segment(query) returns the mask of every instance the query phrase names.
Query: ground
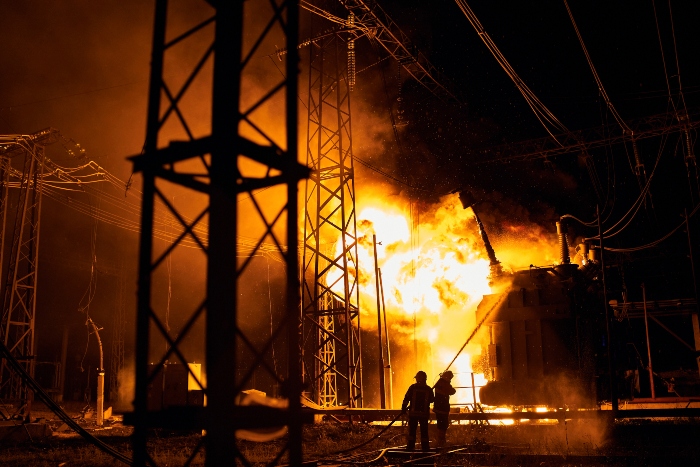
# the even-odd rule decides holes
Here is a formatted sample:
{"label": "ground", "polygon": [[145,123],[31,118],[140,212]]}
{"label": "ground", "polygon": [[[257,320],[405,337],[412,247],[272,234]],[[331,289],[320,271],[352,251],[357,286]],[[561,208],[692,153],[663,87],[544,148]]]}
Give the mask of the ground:
{"label": "ground", "polygon": [[[700,448],[696,441],[700,435],[700,422],[693,420],[668,419],[659,421],[618,422],[614,425],[589,420],[547,424],[521,423],[506,425],[496,422],[489,424],[452,425],[448,431],[448,445],[441,455],[429,459],[431,465],[587,465],[700,465]],[[328,421],[304,427],[304,459],[328,465],[343,463],[364,463],[379,457],[385,448],[395,448],[371,464],[378,465],[395,464],[409,460],[405,453],[398,452],[404,443],[405,427],[395,425],[389,428],[359,423],[351,424]],[[59,419],[37,403],[32,413],[51,428],[50,435],[42,439],[3,442],[0,446],[0,464],[7,467],[22,466],[42,467],[105,466],[123,465],[70,430],[66,430]],[[183,465],[201,438],[200,433],[172,433],[159,431],[152,433],[151,454],[159,465]],[[98,428],[89,413],[84,417],[84,404],[68,404],[63,408],[92,434],[127,456],[131,456],[130,434],[131,428],[122,424],[119,414],[105,422],[104,427]],[[282,439],[265,443],[238,441],[236,446],[253,465],[264,465],[276,455],[284,443]],[[203,456],[199,454],[191,465],[203,465]],[[416,452],[414,459],[423,455]],[[351,448],[363,444],[358,450]],[[433,426],[430,435],[434,439]]]}

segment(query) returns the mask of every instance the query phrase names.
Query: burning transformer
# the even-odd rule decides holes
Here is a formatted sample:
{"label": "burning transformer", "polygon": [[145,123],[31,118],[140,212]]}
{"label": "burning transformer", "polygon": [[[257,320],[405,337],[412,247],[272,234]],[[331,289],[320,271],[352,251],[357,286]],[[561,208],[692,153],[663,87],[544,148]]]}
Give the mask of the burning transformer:
{"label": "burning transformer", "polygon": [[480,391],[481,402],[486,405],[505,406],[594,407],[597,401],[596,381],[600,364],[598,357],[602,337],[598,331],[605,322],[600,316],[602,299],[599,295],[597,285],[591,280],[598,270],[597,263],[590,261],[582,270],[575,264],[563,263],[555,267],[537,268],[516,272],[506,279],[513,281],[503,293],[484,296],[477,309],[477,322],[482,323],[482,332],[489,333],[482,354],[487,356],[489,381]]}
{"label": "burning transformer", "polygon": [[[560,245],[560,264],[552,267],[533,267],[512,273],[503,272],[484,231],[482,223],[474,212],[491,264],[491,280],[497,291],[500,283],[502,292],[484,296],[476,311],[476,320],[485,336],[482,340],[485,372],[488,382],[480,391],[481,404],[495,406],[596,407],[603,385],[607,385],[607,357],[602,289],[598,280],[600,265],[582,244],[580,248],[584,259],[583,266],[571,263],[568,244],[561,225],[557,223]],[[467,192],[459,192],[463,207],[473,207],[474,201]]]}

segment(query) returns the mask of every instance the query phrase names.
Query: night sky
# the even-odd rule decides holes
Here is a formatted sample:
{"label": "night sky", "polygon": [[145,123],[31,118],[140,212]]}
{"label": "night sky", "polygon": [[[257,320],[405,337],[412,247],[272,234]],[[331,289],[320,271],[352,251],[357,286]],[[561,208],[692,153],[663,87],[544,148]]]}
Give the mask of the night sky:
{"label": "night sky", "polygon": [[[454,1],[384,0],[379,3],[446,78],[445,84],[463,103],[442,102],[409,80],[401,84],[402,109],[408,124],[400,129],[398,145],[391,129],[389,112],[396,114],[399,85],[396,61],[386,60],[358,75],[353,101],[353,128],[356,134],[355,155],[403,182],[399,184],[358,165],[357,188],[360,198],[363,183],[383,182],[428,204],[457,188],[469,188],[482,200],[486,228],[497,236],[503,218],[551,227],[562,214],[572,214],[588,221],[594,219],[596,203],[602,205],[610,227],[627,211],[640,192],[630,166],[631,145],[605,146],[590,153],[605,197],[597,200],[588,168],[579,154],[560,155],[546,164],[541,159],[524,163],[487,164],[493,146],[548,136],[516,88],[498,64]],[[67,167],[80,164],[63,149],[77,142],[88,152],[86,156],[123,181],[130,179],[132,166],[125,158],[140,153],[144,141],[153,12],[153,3],[135,0],[98,2],[85,0],[55,1],[0,2],[3,66],[0,75],[0,134],[32,133],[47,127],[57,128],[66,139],[49,147],[46,154]],[[688,111],[697,108],[700,88],[698,2],[659,1],[568,1],[603,85],[622,118],[629,121],[667,112],[678,105],[681,85]],[[120,301],[119,276],[127,277],[124,303],[127,310],[128,343],[133,329],[137,234],[92,219],[48,198],[43,209],[37,327],[39,360],[54,361],[60,345],[63,325],[70,329],[68,364],[75,378],[81,377],[76,368],[94,366],[97,353],[94,341],[86,348],[85,314],[78,311],[91,284],[97,286],[89,312],[105,330],[108,347],[110,321]],[[570,130],[581,130],[615,123],[596,85],[562,1],[517,2],[499,0],[469,3],[483,26],[523,81]],[[684,210],[694,208],[678,134],[639,143],[641,158],[649,175],[659,154],[659,168],[651,186],[654,207],[643,208],[627,230],[613,241],[616,247],[636,246],[660,237],[677,225]],[[202,261],[189,251],[175,254],[172,265],[173,310],[190,308],[189,292],[196,287],[187,273],[190,262]],[[683,255],[682,239],[677,246],[648,255],[653,264],[638,271],[659,270]],[[364,39],[358,41],[358,70],[375,63],[386,55]],[[304,11],[302,15],[302,36],[324,26]],[[273,270],[271,282],[257,284],[263,296],[281,277]],[[596,234],[572,224],[571,238]],[[337,1],[313,1],[339,12]],[[167,291],[160,289],[156,300],[166,300]],[[94,252],[98,272],[90,274]],[[688,293],[686,281],[677,293]],[[135,189],[141,184],[137,174],[133,180]],[[663,295],[665,284],[654,291]],[[201,12],[197,1],[191,11]],[[279,73],[270,63],[269,73]]]}

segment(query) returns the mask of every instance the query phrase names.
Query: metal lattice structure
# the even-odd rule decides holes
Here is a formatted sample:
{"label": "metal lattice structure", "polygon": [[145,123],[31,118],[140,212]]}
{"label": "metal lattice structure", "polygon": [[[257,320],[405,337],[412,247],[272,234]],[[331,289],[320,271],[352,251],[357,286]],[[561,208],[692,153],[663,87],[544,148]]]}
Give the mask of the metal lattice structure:
{"label": "metal lattice structure", "polygon": [[[140,242],[138,289],[135,410],[127,420],[134,425],[134,465],[156,464],[148,452],[149,427],[169,427],[206,430],[206,435],[189,455],[188,465],[205,450],[206,466],[250,465],[236,442],[236,429],[286,425],[289,434],[272,463],[287,462],[294,466],[302,463],[299,352],[299,310],[297,184],[310,171],[297,161],[298,1],[212,1],[199,12],[188,12],[169,25],[168,0],[156,0],[146,142],[143,155],[133,157],[135,171],[143,175],[142,228]],[[203,255],[205,283],[201,299],[175,337],[163,323],[164,311],[152,298],[152,284],[166,259],[185,237],[195,241]],[[247,292],[240,283],[254,272],[250,264],[265,242],[273,245],[286,268],[286,295],[284,315],[267,340],[260,343],[260,332],[246,331],[242,298]],[[195,345],[204,345],[206,381],[187,369],[207,398],[206,406],[149,407],[148,386],[162,376],[165,362],[190,363]],[[262,368],[279,384],[288,400],[288,408],[236,404],[237,395],[248,387],[257,368]],[[263,48],[280,42],[289,49],[282,79],[260,80],[252,59]],[[163,246],[153,240],[155,202],[162,204],[173,219],[177,230],[172,244]],[[275,344],[288,348],[286,364],[270,365],[270,354]],[[176,190],[195,214],[189,217],[172,202],[167,189]],[[182,57],[183,43],[185,51],[202,50],[201,57],[190,69]],[[244,223],[246,236],[257,235],[250,250],[243,251],[238,243]],[[211,124],[201,125],[201,106],[210,105]],[[208,94],[193,89],[193,83],[212,83]],[[203,321],[204,340],[197,338],[195,329]],[[173,141],[175,128],[187,140]],[[239,202],[242,198],[250,208],[244,212]],[[208,236],[200,232],[202,225],[208,226]],[[270,187],[276,196],[260,192]],[[183,31],[182,25],[188,21],[193,23]],[[197,278],[195,269],[187,272]]]}
{"label": "metal lattice structure", "polygon": [[350,96],[347,69],[348,36],[335,33],[312,44],[310,50],[307,150],[307,163],[313,171],[306,188],[305,203],[304,251],[302,277],[302,314],[304,369],[314,401],[323,406],[335,406],[341,401],[351,407],[362,407],[362,382],[358,277],[351,270],[357,270],[357,248],[354,174],[351,137]]}
{"label": "metal lattice structure", "polygon": [[[17,204],[12,233],[12,240],[7,271],[4,278],[2,318],[0,322],[0,335],[6,347],[12,355],[23,367],[29,375],[34,376],[35,356],[35,330],[36,300],[41,204],[41,186],[44,167],[44,145],[55,142],[57,131],[53,129],[47,129],[32,135],[21,135],[1,137],[3,163],[2,212],[3,226],[2,237],[6,237],[9,177],[10,173],[14,171],[13,178],[19,178]],[[27,419],[30,417],[32,394],[21,377],[11,369],[7,361],[3,359],[0,365],[0,398],[17,405],[17,414]],[[23,157],[22,173],[12,168],[11,160],[16,157]]]}
{"label": "metal lattice structure", "polygon": [[617,123],[591,129],[570,132],[566,134],[556,135],[556,138],[546,137],[492,147],[482,150],[486,157],[482,160],[468,165],[489,163],[514,162],[548,158],[566,154],[587,154],[590,150],[616,144],[633,142],[674,133],[679,133],[697,129],[700,125],[700,115],[697,109],[682,118],[678,119],[674,112],[655,115],[629,122],[633,132],[629,133],[622,131]]}
{"label": "metal lattice structure", "polygon": [[400,28],[397,24],[380,6],[376,1],[356,0],[338,0],[354,17],[354,25],[367,33],[370,38],[378,43],[391,56],[396,59],[405,71],[420,84],[441,100],[446,101],[461,102],[445,84],[447,80],[412,43],[410,39]]}

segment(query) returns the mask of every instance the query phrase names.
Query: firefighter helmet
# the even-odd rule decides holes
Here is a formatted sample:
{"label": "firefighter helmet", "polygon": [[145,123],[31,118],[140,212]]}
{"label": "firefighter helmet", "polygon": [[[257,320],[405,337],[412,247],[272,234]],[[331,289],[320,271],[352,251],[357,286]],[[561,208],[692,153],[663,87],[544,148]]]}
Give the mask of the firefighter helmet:
{"label": "firefighter helmet", "polygon": [[427,380],[427,373],[421,370],[417,372],[414,378],[419,382],[426,382]]}

